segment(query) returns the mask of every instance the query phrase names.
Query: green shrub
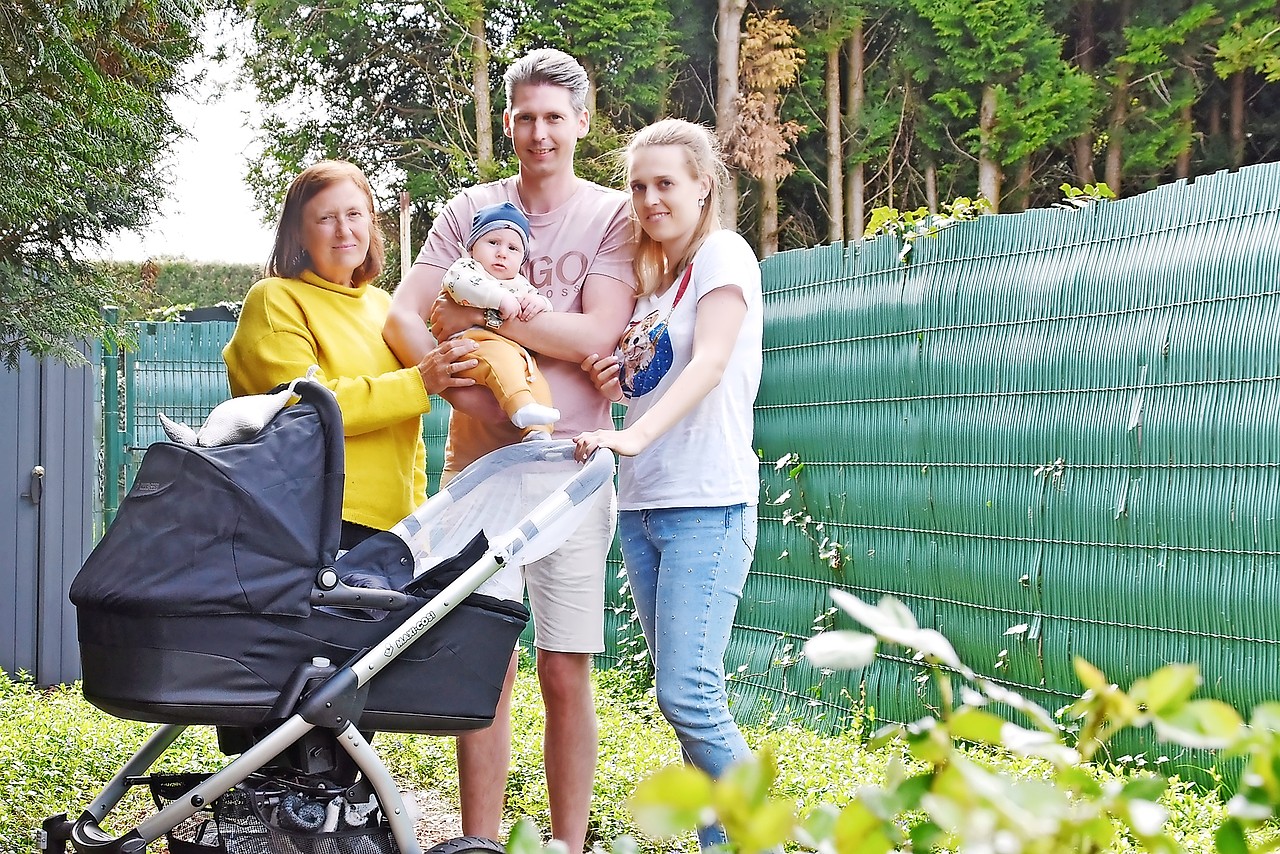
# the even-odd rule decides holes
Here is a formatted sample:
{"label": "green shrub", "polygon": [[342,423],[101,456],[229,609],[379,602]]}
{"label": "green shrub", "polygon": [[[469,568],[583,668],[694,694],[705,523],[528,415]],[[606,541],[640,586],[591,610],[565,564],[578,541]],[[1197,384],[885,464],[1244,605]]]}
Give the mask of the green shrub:
{"label": "green shrub", "polygon": [[161,314],[165,309],[176,307],[184,309],[228,303],[239,303],[251,285],[261,277],[262,268],[253,264],[201,263],[180,259],[150,259],[142,264],[125,262],[103,262],[101,268],[135,297],[130,304],[122,307],[125,319],[170,319]]}
{"label": "green shrub", "polygon": [[[152,725],[116,719],[90,707],[76,685],[39,689],[23,674],[13,681],[0,674],[0,849],[4,854],[36,851],[35,832],[45,817],[65,811],[72,816],[87,806],[153,730]],[[206,768],[218,755],[211,731],[198,729],[185,732],[157,765],[157,770],[182,771]],[[103,827],[127,830],[150,810],[150,803],[140,791],[132,793]]]}
{"label": "green shrub", "polygon": [[[1021,696],[972,672],[940,633],[919,627],[909,609],[890,596],[874,606],[834,589],[835,602],[866,631],[826,631],[808,642],[805,653],[816,667],[857,670],[871,662],[880,644],[904,648],[924,665],[941,698],[934,715],[910,724],[885,727],[871,741],[872,754],[889,758],[863,785],[820,794],[822,804],[788,789],[779,759],[781,745],[772,745],[714,782],[695,769],[672,766],[642,783],[630,803],[645,831],[660,837],[682,833],[713,814],[724,825],[734,850],[763,853],[787,844],[837,854],[955,851],[1063,853],[1126,851],[1176,852],[1214,850],[1227,854],[1277,850],[1280,845],[1273,822],[1280,804],[1280,704],[1259,705],[1247,727],[1235,710],[1218,700],[1193,698],[1201,680],[1195,665],[1168,664],[1124,690],[1079,658],[1075,668],[1086,692],[1058,718]],[[1151,726],[1164,741],[1244,757],[1247,764],[1238,793],[1224,806],[1213,796],[1196,793],[1188,783],[1149,772],[1107,769],[1091,762],[1122,729]],[[808,757],[830,754],[825,745]],[[835,779],[831,768],[820,779]]]}

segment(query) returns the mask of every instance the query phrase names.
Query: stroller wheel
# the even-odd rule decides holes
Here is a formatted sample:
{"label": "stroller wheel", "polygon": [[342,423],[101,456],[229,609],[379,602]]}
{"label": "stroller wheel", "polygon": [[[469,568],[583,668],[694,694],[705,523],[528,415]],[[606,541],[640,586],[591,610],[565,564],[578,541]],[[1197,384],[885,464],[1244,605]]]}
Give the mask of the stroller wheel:
{"label": "stroller wheel", "polygon": [[486,852],[497,852],[497,854],[504,854],[506,848],[500,843],[487,837],[473,836],[463,836],[446,840],[428,849],[424,854],[468,854]]}

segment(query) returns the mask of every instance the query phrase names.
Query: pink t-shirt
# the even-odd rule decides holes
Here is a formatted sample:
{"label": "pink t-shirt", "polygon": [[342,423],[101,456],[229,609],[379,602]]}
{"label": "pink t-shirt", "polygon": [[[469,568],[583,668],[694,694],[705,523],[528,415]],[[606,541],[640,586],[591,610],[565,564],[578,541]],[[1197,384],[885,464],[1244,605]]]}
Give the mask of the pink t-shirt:
{"label": "pink t-shirt", "polygon": [[[581,287],[588,274],[601,274],[634,287],[632,264],[634,249],[627,194],[583,180],[572,197],[555,210],[542,214],[526,214],[531,225],[531,251],[522,271],[538,292],[550,299],[554,312],[582,312]],[[509,201],[523,210],[513,177],[466,189],[453,198],[435,219],[416,262],[445,270],[460,256],[476,211],[487,205]],[[612,427],[608,402],[597,391],[580,365],[537,355],[538,364],[550,386],[554,405],[562,414],[554,429],[556,437],[571,437],[583,431]],[[490,450],[520,441],[521,431],[507,423],[485,424],[456,410],[452,413],[444,470],[455,472]]]}

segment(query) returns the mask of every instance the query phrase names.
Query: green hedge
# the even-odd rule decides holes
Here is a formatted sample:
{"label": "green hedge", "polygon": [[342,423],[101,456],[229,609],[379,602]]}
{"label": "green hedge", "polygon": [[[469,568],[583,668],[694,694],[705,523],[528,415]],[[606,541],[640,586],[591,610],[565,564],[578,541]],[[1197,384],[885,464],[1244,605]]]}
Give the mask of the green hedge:
{"label": "green hedge", "polygon": [[153,259],[142,263],[109,261],[101,263],[106,272],[136,297],[131,304],[123,307],[127,318],[138,319],[151,318],[155,312],[171,306],[210,306],[225,302],[239,302],[253,283],[261,277],[261,267],[246,264],[201,263],[180,259]]}

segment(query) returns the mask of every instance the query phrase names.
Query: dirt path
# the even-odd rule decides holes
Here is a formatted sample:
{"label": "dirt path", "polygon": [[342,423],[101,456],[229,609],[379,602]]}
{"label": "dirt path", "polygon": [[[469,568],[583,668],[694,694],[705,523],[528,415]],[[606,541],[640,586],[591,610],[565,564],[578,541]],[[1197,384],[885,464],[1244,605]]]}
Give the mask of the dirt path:
{"label": "dirt path", "polygon": [[415,825],[417,838],[426,850],[442,841],[462,835],[461,818],[456,806],[435,790],[416,790],[405,795],[412,794],[414,801],[410,806],[417,809],[418,816]]}

